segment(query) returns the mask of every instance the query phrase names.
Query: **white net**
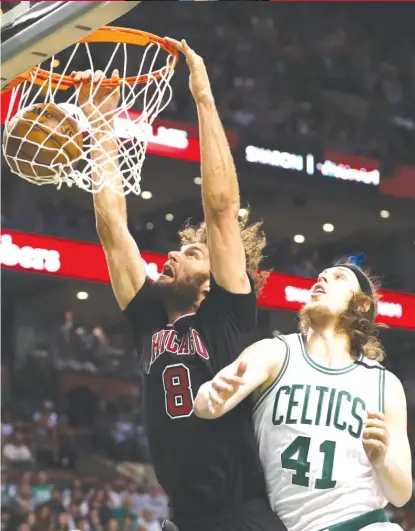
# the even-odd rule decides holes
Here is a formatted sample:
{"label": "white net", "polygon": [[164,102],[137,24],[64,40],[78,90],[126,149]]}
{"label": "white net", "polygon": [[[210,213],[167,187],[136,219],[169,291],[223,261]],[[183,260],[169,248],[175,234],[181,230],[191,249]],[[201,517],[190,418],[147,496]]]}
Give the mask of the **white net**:
{"label": "white net", "polygon": [[[59,81],[54,85],[52,76],[60,60],[54,57],[48,60],[48,74],[40,86],[34,83],[35,77],[45,65],[41,64],[31,73],[31,79],[14,88],[4,130],[3,143],[4,156],[12,172],[34,184],[75,185],[84,190],[94,193],[105,187],[111,188],[120,195],[131,193],[140,194],[141,172],[154,120],[165,109],[172,99],[171,79],[174,73],[173,56],[164,51],[158,43],[152,43],[144,47],[134,46],[131,62],[135,63],[129,66],[127,44],[121,43],[111,44],[105,43],[105,48],[111,45],[112,52],[107,62],[103,60],[102,52],[93,58],[90,43],[77,43],[70,53],[60,74],[68,76],[74,70],[80,70],[79,55],[83,57],[82,69],[95,71],[101,67],[106,77],[111,77],[111,72],[117,67],[120,75],[120,103],[114,114],[110,117],[100,110],[111,95],[111,90],[97,108],[96,118],[87,118],[82,105],[77,104],[80,86],[64,90]],[[39,103],[57,105],[62,112],[60,121],[48,122],[48,106]],[[108,154],[106,140],[117,139],[118,148]],[[101,84],[90,85],[90,100],[94,98]],[[42,131],[42,142],[34,141],[36,135],[31,133],[39,127]],[[24,118],[24,136],[15,124]],[[137,78],[130,85],[123,79],[129,75]],[[147,82],[139,84],[138,79],[145,74],[149,75]],[[99,132],[103,119],[107,123],[103,133]],[[12,117],[12,109],[18,100],[17,113]],[[141,61],[138,68],[137,55],[143,49]],[[82,131],[82,141],[79,135],[77,131]],[[152,74],[158,70],[159,76]],[[158,69],[161,60],[163,67]]]}

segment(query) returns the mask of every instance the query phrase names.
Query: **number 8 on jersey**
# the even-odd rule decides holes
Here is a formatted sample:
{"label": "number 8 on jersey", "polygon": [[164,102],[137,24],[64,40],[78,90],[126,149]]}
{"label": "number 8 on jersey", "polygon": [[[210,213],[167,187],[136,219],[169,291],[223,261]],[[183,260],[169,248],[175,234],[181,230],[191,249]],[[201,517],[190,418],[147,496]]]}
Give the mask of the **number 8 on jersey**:
{"label": "number 8 on jersey", "polygon": [[167,415],[171,418],[178,418],[187,417],[191,415],[193,411],[193,406],[194,398],[191,384],[189,368],[182,364],[174,364],[166,367],[162,373],[162,377],[165,394],[165,403]]}

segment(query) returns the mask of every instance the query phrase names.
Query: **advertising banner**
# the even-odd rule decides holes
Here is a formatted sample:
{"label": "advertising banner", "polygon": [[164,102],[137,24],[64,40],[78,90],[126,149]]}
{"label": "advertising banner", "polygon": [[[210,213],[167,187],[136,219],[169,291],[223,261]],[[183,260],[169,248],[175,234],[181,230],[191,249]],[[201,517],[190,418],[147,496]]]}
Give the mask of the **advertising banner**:
{"label": "advertising banner", "polygon": [[[0,244],[0,263],[4,268],[82,280],[109,283],[109,275],[103,251],[99,244],[82,242],[5,230],[1,235]],[[309,300],[311,288],[315,280],[297,276],[275,273],[271,273],[259,300],[259,305],[264,308],[297,311]],[[411,329],[415,330],[415,295],[386,291],[381,292],[378,320],[392,327]],[[146,264],[148,276],[153,279],[157,278],[168,256],[142,251],[142,256]]]}

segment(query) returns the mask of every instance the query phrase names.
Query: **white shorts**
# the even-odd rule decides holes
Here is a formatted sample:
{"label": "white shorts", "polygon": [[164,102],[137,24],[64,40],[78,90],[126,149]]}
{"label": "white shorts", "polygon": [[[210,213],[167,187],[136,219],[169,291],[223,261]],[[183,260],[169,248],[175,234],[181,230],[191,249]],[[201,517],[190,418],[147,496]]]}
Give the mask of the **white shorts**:
{"label": "white shorts", "polygon": [[374,523],[364,527],[359,531],[403,531],[403,529],[397,524],[389,522],[377,522],[379,523]]}

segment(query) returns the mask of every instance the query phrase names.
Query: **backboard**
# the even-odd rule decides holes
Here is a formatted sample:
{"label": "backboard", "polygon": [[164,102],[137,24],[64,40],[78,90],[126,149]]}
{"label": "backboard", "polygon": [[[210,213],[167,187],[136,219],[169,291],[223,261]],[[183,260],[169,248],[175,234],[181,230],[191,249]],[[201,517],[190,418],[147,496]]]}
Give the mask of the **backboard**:
{"label": "backboard", "polygon": [[97,29],[110,23],[125,14],[138,5],[141,1],[120,0],[116,1],[98,1],[14,2],[15,7],[2,16],[1,21],[2,38],[1,49],[1,89],[5,88],[7,83],[22,73],[70,46]]}

